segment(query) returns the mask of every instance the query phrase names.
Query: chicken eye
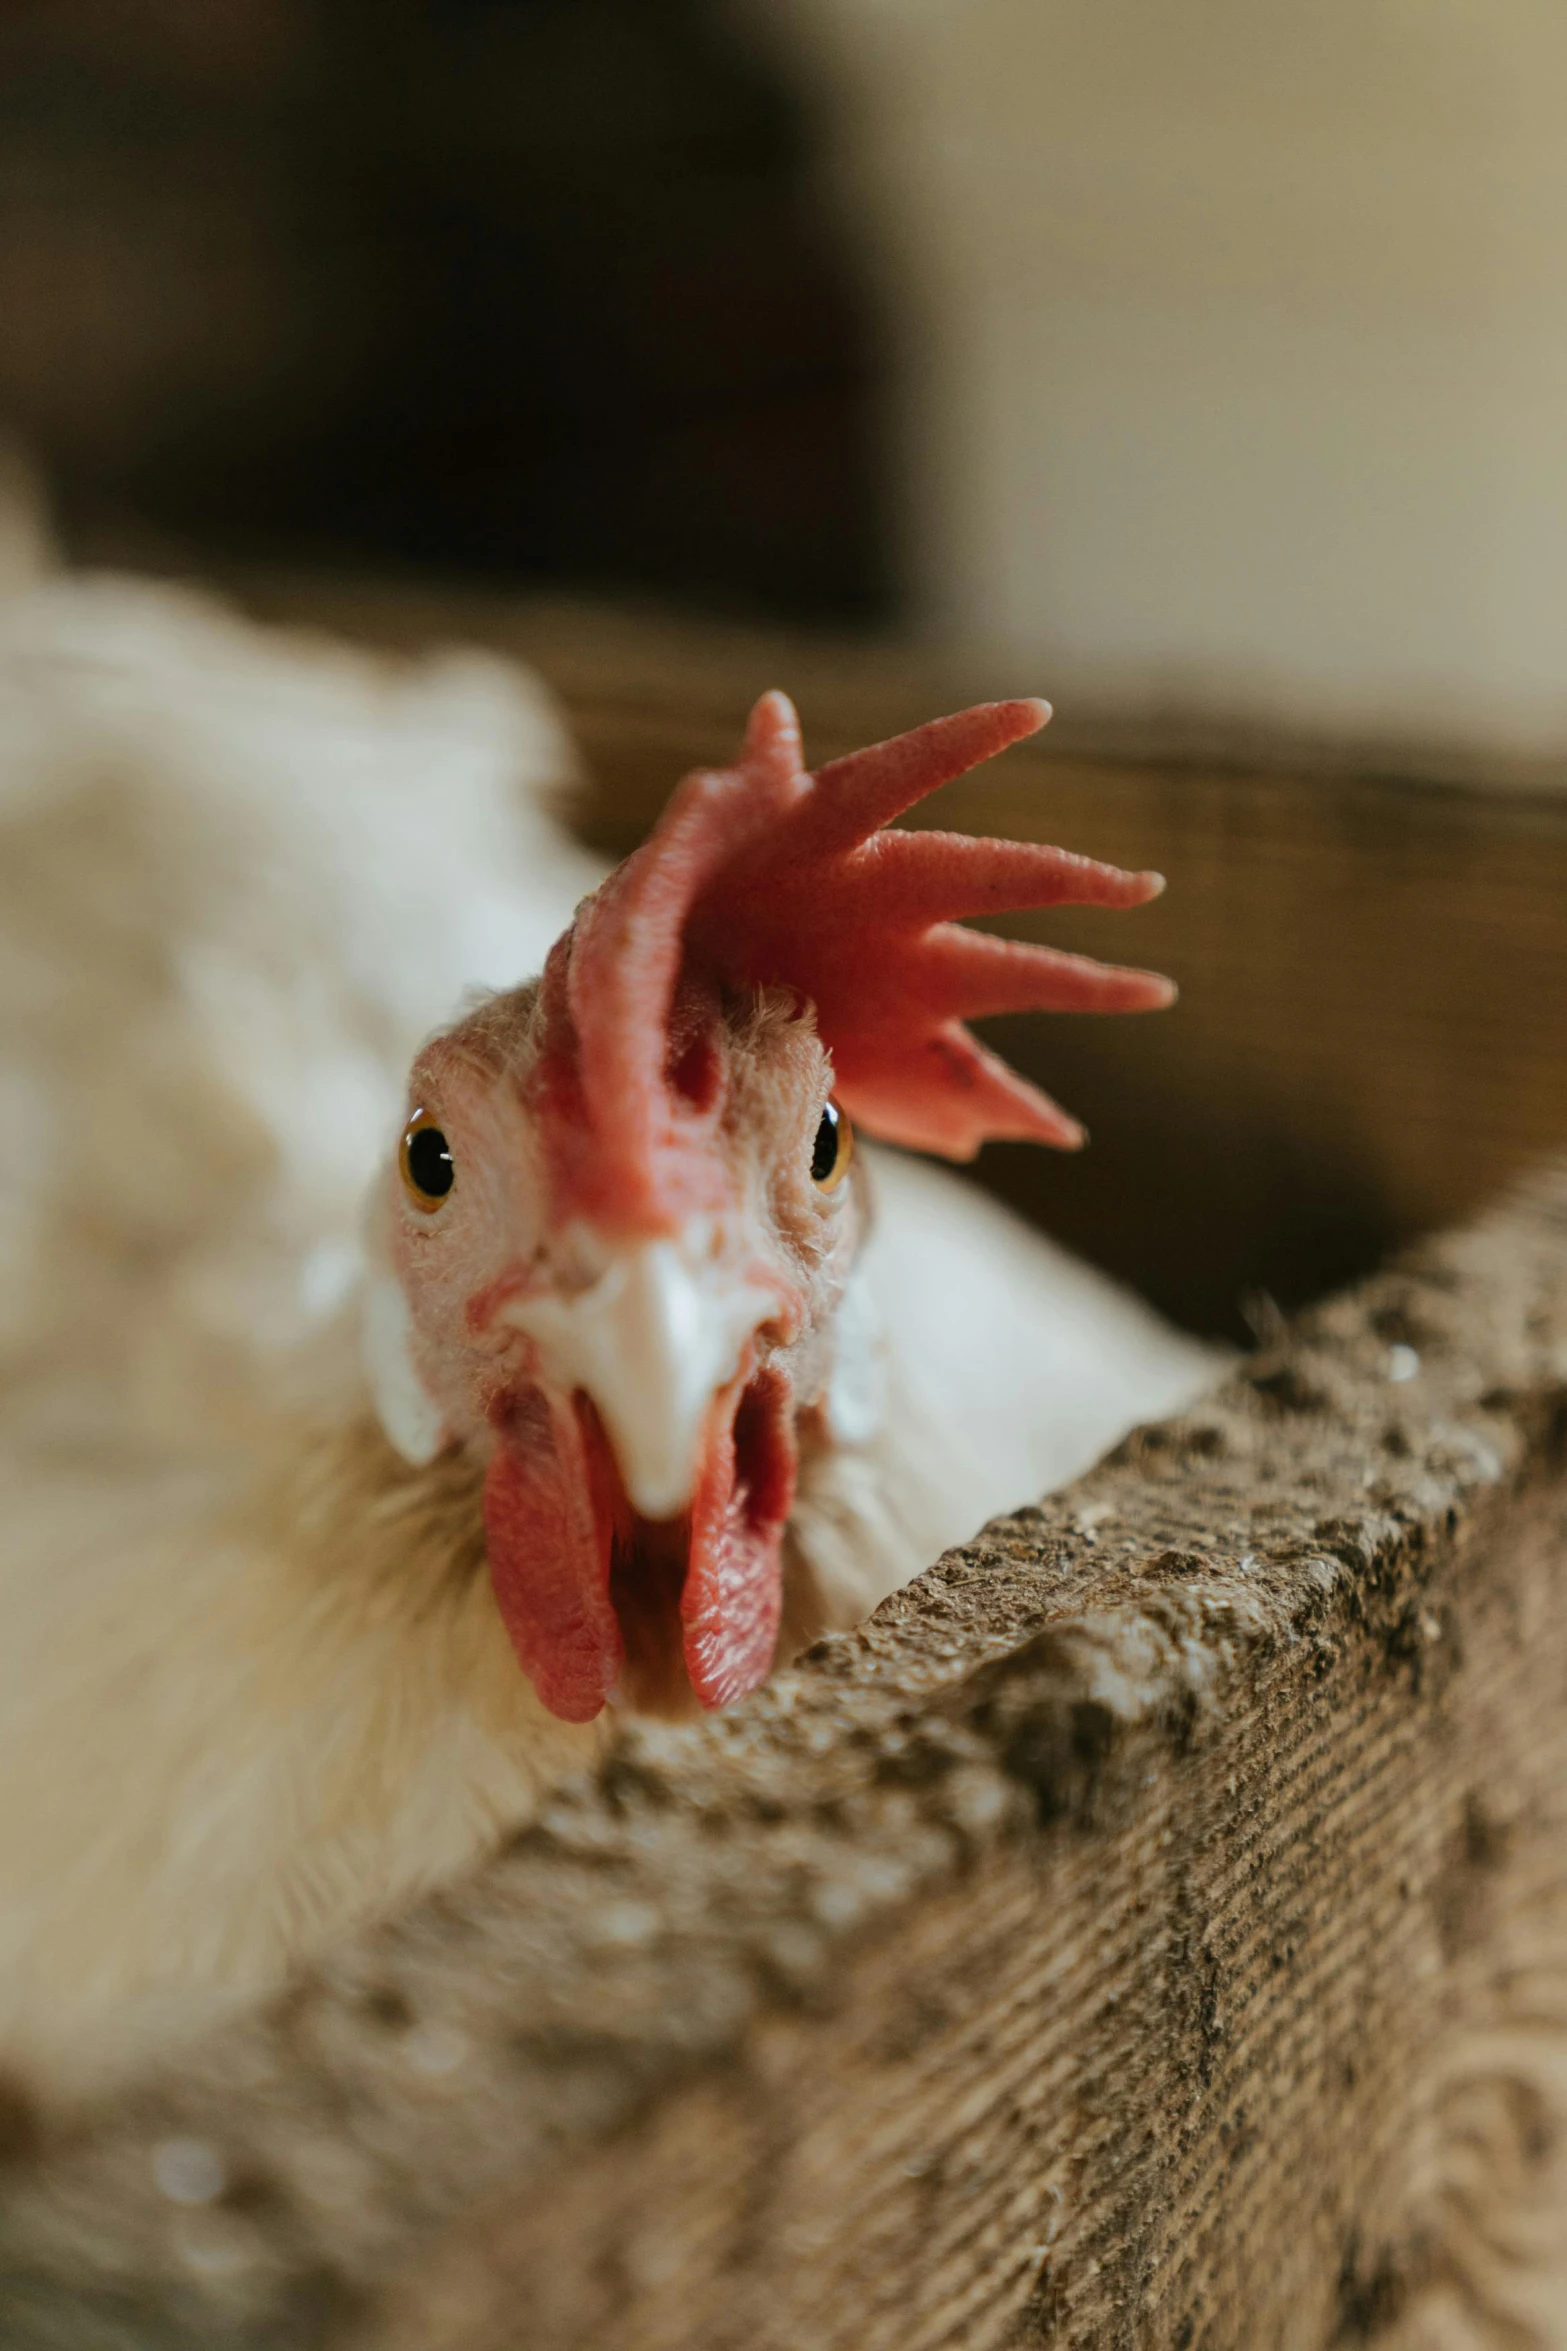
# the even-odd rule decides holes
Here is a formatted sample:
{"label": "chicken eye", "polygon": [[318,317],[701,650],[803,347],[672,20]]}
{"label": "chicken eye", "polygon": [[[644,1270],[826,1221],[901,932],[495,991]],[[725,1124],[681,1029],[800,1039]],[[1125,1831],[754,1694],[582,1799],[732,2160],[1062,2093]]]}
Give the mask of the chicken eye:
{"label": "chicken eye", "polygon": [[434,1211],[452,1188],[456,1172],[445,1133],[421,1110],[410,1120],[401,1143],[400,1164],[403,1183],[415,1205],[427,1213]]}
{"label": "chicken eye", "polygon": [[843,1182],[853,1155],[853,1132],[849,1121],[835,1101],[829,1100],[823,1110],[813,1146],[810,1171],[813,1181],[820,1190],[831,1192]]}

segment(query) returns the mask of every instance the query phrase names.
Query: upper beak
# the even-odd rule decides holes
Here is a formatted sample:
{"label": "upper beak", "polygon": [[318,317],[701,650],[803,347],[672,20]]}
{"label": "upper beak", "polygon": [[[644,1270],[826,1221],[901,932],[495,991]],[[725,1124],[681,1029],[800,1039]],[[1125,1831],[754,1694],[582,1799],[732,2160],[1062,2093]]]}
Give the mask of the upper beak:
{"label": "upper beak", "polygon": [[780,1312],[780,1293],[714,1250],[712,1222],[700,1217],[674,1237],[596,1247],[599,1269],[588,1285],[567,1295],[556,1291],[511,1300],[497,1316],[535,1341],[546,1377],[568,1392],[584,1391],[599,1411],[633,1509],[650,1521],[676,1518],[690,1505],[697,1485],[714,1397],[734,1381],[754,1332]]}

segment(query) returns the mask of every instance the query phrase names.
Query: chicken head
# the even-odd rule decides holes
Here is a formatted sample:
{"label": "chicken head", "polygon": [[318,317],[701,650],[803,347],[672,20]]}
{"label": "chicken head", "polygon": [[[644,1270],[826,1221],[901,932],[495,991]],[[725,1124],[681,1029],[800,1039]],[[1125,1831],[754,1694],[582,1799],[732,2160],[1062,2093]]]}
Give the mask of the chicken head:
{"label": "chicken head", "polygon": [[487,1000],[428,1045],[413,1068],[406,1128],[379,1210],[392,1287],[380,1310],[378,1390],[392,1434],[415,1455],[461,1443],[485,1460],[484,1527],[496,1599],[523,1669],[556,1715],[587,1721],[612,1699],[664,1707],[684,1696],[718,1708],[757,1686],[773,1661],[800,1435],[809,1421],[829,1443],[848,1343],[843,1304],[867,1209],[850,1127],[960,1159],[996,1135],[1073,1147],[1082,1135],[1065,1113],[979,1045],[963,1018],[1019,1009],[1137,1010],[1170,1001],[1164,979],[961,928],[951,917],[1065,902],[1134,906],[1162,883],[1042,846],[882,829],[926,792],[1043,724],[1049,709],[1034,701],[984,705],[808,774],[791,705],[774,693],[757,704],[738,766],[687,778],[648,841],[583,904],[537,981]]}

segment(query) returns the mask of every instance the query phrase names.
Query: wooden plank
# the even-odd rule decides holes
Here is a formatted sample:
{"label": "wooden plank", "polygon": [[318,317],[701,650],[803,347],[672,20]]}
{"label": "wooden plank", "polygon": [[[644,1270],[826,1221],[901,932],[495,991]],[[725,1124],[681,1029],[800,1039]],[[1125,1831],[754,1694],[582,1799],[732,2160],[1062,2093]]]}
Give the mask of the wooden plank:
{"label": "wooden plank", "polygon": [[[1191,1327],[1242,1336],[1241,1301],[1260,1291],[1291,1307],[1368,1268],[1393,1244],[1467,1215],[1531,1159],[1567,1143],[1567,795],[1555,773],[1410,752],[1411,774],[1371,772],[1355,746],[1232,741],[1175,728],[1161,757],[1157,724],[1067,719],[940,797],[934,822],[1042,838],[1169,874],[1168,897],[1135,917],[1057,914],[1021,931],[1172,971],[1184,991],[1176,1011],[1153,1021],[1048,1020],[995,1025],[1010,1055],[1084,1117],[1095,1140],[1080,1160],[996,1146],[981,1161],[981,1176],[1055,1234],[1126,1278]],[[595,610],[287,581],[248,586],[255,607],[411,648],[460,633],[531,659],[561,696],[590,766],[581,829],[612,854],[636,842],[688,766],[729,758],[753,693],[781,681],[798,695],[812,755],[829,755],[985,693],[1039,682],[981,659],[721,630]]]}
{"label": "wooden plank", "polygon": [[[0,2206],[0,2337],[8,2349],[507,2351],[1005,2351],[1034,2343],[1250,2351],[1377,2341],[1416,2351],[1457,2311],[1479,2342],[1519,2341],[1525,2312],[1562,2340],[1567,2161],[1567,1175],[1320,1310],[1184,1420],[1139,1433],[1077,1488],[995,1526],[735,1713],[696,1730],[628,1733],[595,1784],[570,1790],[478,1878],[348,1948],[267,2015],[216,2036],[190,2063],[53,2139],[14,2143]],[[196,2206],[161,2190],[168,2141],[198,2141],[216,2192]]]}

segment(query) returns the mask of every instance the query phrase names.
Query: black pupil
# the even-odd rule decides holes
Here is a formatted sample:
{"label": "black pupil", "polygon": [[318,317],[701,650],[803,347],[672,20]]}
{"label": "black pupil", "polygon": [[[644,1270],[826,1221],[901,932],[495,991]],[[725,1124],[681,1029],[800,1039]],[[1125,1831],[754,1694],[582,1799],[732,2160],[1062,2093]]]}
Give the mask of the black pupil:
{"label": "black pupil", "polygon": [[834,1104],[829,1103],[823,1112],[814,1143],[811,1164],[812,1179],[818,1183],[824,1183],[832,1176],[837,1165],[841,1114]]}
{"label": "black pupil", "polygon": [[407,1161],[410,1178],[420,1193],[430,1197],[444,1197],[450,1190],[454,1180],[454,1170],[447,1139],[441,1130],[431,1125],[418,1129],[410,1139],[407,1148]]}

